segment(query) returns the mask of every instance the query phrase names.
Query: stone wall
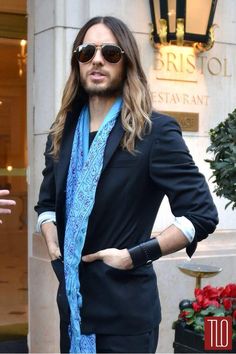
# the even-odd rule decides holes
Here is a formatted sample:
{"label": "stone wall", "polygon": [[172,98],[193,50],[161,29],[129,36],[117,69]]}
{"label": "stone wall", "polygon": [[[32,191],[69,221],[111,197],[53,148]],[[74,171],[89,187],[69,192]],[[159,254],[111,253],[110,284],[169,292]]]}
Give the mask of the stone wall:
{"label": "stone wall", "polygon": [[[91,17],[98,15],[111,15],[119,17],[127,23],[137,39],[144,68],[148,77],[153,96],[154,107],[158,110],[172,112],[193,112],[198,114],[199,129],[194,132],[183,132],[187,144],[201,172],[208,178],[211,174],[209,167],[204,161],[207,157],[206,149],[209,144],[208,131],[223,119],[235,108],[236,102],[235,90],[236,26],[236,5],[234,0],[219,0],[215,18],[218,27],[216,31],[216,43],[212,50],[195,57],[190,49],[168,48],[169,54],[162,50],[162,57],[149,44],[150,17],[148,0],[138,0],[28,0],[28,79],[27,83],[28,107],[27,112],[28,122],[29,172],[29,196],[28,205],[33,206],[28,210],[29,238],[29,316],[30,326],[29,343],[32,352],[58,352],[58,315],[55,303],[55,294],[57,282],[51,269],[43,239],[38,235],[32,236],[35,229],[36,217],[33,208],[37,200],[39,187],[42,179],[41,174],[44,164],[43,154],[48,130],[55,117],[60,105],[62,90],[70,69],[70,56],[72,43],[81,25]],[[179,262],[187,259],[183,251],[160,260],[155,264],[163,310],[163,319],[158,350],[162,352],[171,352],[173,337],[171,326],[178,313],[178,303],[180,299],[192,296],[194,283],[192,279],[180,273],[176,266]],[[220,214],[219,234],[203,241],[194,257],[198,262],[223,266],[223,272],[213,280],[222,285],[233,280],[232,266],[235,262],[235,244],[232,240],[235,236],[236,225],[234,214],[230,209],[224,210],[225,201],[213,196]],[[173,218],[167,200],[164,201],[155,223],[154,231],[160,230],[167,226]],[[210,189],[214,189],[210,181]]]}

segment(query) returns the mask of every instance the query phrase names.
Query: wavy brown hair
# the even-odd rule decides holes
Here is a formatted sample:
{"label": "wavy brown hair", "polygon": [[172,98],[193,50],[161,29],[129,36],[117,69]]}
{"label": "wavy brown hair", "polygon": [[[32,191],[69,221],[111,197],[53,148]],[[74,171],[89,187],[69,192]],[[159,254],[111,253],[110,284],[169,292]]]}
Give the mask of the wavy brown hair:
{"label": "wavy brown hair", "polygon": [[71,62],[71,71],[63,92],[61,107],[58,113],[55,121],[50,131],[52,138],[52,148],[51,153],[54,158],[58,158],[62,136],[67,114],[67,112],[72,110],[73,104],[78,100],[88,100],[84,91],[80,83],[80,76],[79,65],[74,51],[83,41],[86,33],[89,28],[96,24],[103,23],[112,31],[117,40],[118,44],[125,52],[124,69],[125,71],[123,89],[123,105],[121,113],[121,120],[125,133],[121,143],[122,147],[132,153],[135,151],[135,138],[142,139],[145,133],[151,131],[151,122],[150,118],[151,110],[151,96],[147,84],[147,80],[141,65],[138,47],[135,39],[133,35],[126,25],[120,20],[114,17],[107,16],[105,17],[95,17],[89,20],[80,30],[73,44]]}

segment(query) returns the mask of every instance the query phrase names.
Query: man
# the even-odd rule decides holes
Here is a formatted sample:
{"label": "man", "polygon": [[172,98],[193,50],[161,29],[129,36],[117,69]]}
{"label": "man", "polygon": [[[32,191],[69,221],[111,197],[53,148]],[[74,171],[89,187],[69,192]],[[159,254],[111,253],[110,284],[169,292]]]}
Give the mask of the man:
{"label": "man", "polygon": [[[8,208],[16,204],[14,200],[6,199],[2,199],[2,197],[9,195],[9,190],[0,190],[0,214],[9,214],[11,213],[11,209]],[[0,218],[0,224],[2,224],[2,220]]]}
{"label": "man", "polygon": [[[123,22],[113,17],[96,17],[87,22],[80,30],[74,42],[71,63],[71,72],[63,93],[62,105],[48,138],[46,149],[46,166],[43,172],[44,176],[36,209],[39,215],[38,224],[45,238],[54,269],[60,282],[57,298],[61,320],[61,352],[69,352],[155,352],[158,336],[158,328],[161,317],[156,278],[151,262],[162,256],[186,247],[190,256],[194,253],[197,243],[214,231],[218,221],[217,213],[204,178],[197,169],[182,138],[180,128],[174,119],[152,111],[150,95],[146,78],[141,66],[136,42],[132,34]],[[155,218],[164,195],[168,196],[173,213],[176,217],[175,222],[154,239],[150,237]]]}

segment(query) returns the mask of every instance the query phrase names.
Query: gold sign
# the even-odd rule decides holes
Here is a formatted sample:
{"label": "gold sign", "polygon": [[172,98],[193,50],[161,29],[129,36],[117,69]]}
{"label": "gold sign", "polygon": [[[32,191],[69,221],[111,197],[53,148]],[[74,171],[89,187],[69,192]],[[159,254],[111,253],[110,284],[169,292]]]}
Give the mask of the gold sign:
{"label": "gold sign", "polygon": [[0,176],[26,176],[26,169],[24,168],[14,168],[7,170],[9,169],[4,168],[0,168]]}
{"label": "gold sign", "polygon": [[212,76],[231,77],[230,66],[227,58],[210,57],[206,55],[196,56],[193,51],[193,48],[185,47],[167,46],[155,51],[154,62],[154,71],[158,80],[179,81],[190,82],[194,83],[198,82],[200,75],[210,74]]}
{"label": "gold sign", "polygon": [[181,112],[165,111],[160,112],[175,118],[178,122],[183,132],[184,131],[197,132],[199,129],[199,113]]}

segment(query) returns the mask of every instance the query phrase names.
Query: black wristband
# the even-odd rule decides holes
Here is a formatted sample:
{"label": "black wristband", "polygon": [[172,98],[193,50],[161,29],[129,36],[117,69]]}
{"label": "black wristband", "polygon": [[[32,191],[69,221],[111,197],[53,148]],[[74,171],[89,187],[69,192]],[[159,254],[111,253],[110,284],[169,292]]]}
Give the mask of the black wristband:
{"label": "black wristband", "polygon": [[155,237],[137,246],[127,250],[130,254],[133,264],[134,268],[144,265],[152,263],[155,260],[159,259],[162,255],[161,249],[158,241]]}

